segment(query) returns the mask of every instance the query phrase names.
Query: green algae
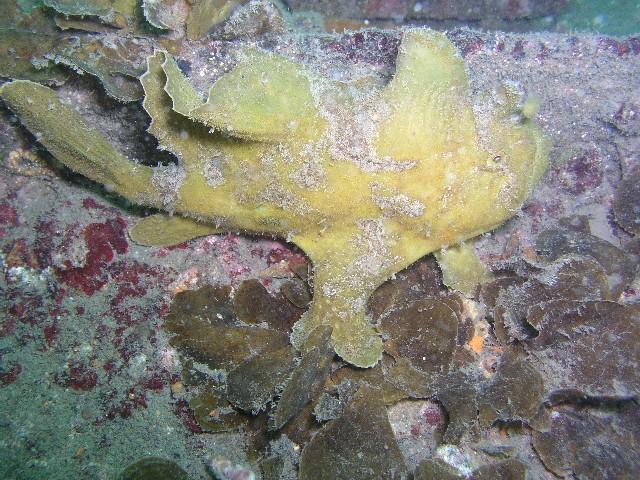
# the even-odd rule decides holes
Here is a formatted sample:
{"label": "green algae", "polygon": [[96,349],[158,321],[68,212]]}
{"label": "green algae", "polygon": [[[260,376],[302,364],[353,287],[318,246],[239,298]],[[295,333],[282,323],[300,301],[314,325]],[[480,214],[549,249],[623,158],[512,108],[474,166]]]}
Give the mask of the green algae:
{"label": "green algae", "polygon": [[432,459],[421,462],[414,474],[414,480],[462,480],[463,476],[459,475],[455,469],[442,460],[438,459]]}
{"label": "green algae", "polygon": [[238,319],[247,324],[263,324],[273,329],[288,333],[293,325],[300,315],[301,311],[283,298],[280,294],[272,295],[265,288],[259,280],[247,280],[242,282],[235,292],[233,302],[235,312]]}
{"label": "green algae", "polygon": [[312,299],[308,286],[306,283],[299,279],[295,278],[283,283],[280,290],[283,295],[294,305],[299,308],[304,308],[308,306]]}
{"label": "green algae", "polygon": [[52,20],[48,17],[35,5],[23,5],[13,0],[0,1],[0,76],[15,79],[33,80],[37,82],[58,85],[64,83],[68,76],[64,69],[46,60],[45,55],[54,49],[60,40],[61,36]]}
{"label": "green algae", "polygon": [[[69,69],[96,76],[104,86],[109,95],[123,102],[139,100],[142,96],[142,89],[137,78],[144,70],[144,59],[150,52],[147,39],[115,34],[112,28],[92,20],[90,16],[53,17],[40,8],[35,8],[24,13],[14,0],[8,0],[0,5],[0,76],[16,79],[24,79],[44,83],[59,85],[69,77]],[[54,5],[65,12],[75,6],[81,11],[85,11],[85,7],[92,11],[114,12],[129,0],[113,2],[97,2],[92,8],[90,3],[59,2]],[[63,33],[59,30],[83,30],[102,33],[102,36]],[[114,15],[106,14],[109,18],[116,19]],[[134,1],[127,9],[136,6]]]}
{"label": "green algae", "polygon": [[[483,297],[488,299],[493,309],[495,333],[499,340],[508,344],[511,338],[527,339],[538,335],[526,320],[529,309],[534,306],[561,299],[578,301],[589,300],[604,300],[611,299],[610,285],[605,270],[593,257],[570,254],[561,256],[551,263],[541,263],[537,265],[541,270],[531,273],[526,281],[522,277],[514,276],[504,277],[488,284],[484,290]],[[620,284],[620,277],[614,277],[616,285]],[[540,258],[545,258],[545,253]],[[612,268],[614,263],[608,266]]]}
{"label": "green algae", "polygon": [[611,298],[617,300],[625,287],[633,278],[635,271],[635,265],[630,260],[627,254],[609,242],[591,234],[566,230],[550,229],[540,233],[536,240],[536,250],[541,258],[552,262],[563,256],[572,254],[590,257],[597,261],[604,269],[608,278]]}
{"label": "green algae", "polygon": [[414,480],[461,480],[465,479],[478,480],[525,480],[527,473],[525,465],[517,459],[510,459],[500,462],[484,465],[474,470],[468,475],[464,475],[448,464],[440,459],[431,459],[422,462],[417,469],[414,475]]}
{"label": "green algae", "polygon": [[255,357],[264,356],[288,347],[288,338],[285,333],[258,327],[239,326],[229,294],[229,287],[215,287],[207,286],[195,291],[185,291],[176,295],[163,325],[164,329],[174,335],[169,342],[176,348],[200,362],[207,364],[211,370],[224,370],[229,372]]}
{"label": "green algae", "polygon": [[554,411],[550,428],[541,432],[534,431],[532,442],[535,449],[547,469],[559,476],[565,475],[569,472],[578,478],[612,478],[629,480],[633,479],[640,468],[640,454],[635,446],[640,438],[640,407],[633,401],[616,410],[612,411],[566,407],[561,407]]}
{"label": "green algae", "polygon": [[197,290],[190,290],[182,291],[173,297],[170,309],[165,319],[165,326],[172,328],[178,328],[178,324],[184,324],[192,322],[199,324],[215,326],[234,326],[235,315],[230,297],[232,289],[228,286],[205,286]]}
{"label": "green algae", "polygon": [[640,308],[636,305],[624,306],[613,302],[601,301],[581,301],[559,299],[532,306],[526,320],[536,329],[537,335],[525,343],[533,364],[544,377],[549,393],[558,392],[560,397],[608,397],[629,398],[637,396],[640,391],[639,375],[636,366],[640,358],[640,353],[636,347],[635,340],[640,333]]}

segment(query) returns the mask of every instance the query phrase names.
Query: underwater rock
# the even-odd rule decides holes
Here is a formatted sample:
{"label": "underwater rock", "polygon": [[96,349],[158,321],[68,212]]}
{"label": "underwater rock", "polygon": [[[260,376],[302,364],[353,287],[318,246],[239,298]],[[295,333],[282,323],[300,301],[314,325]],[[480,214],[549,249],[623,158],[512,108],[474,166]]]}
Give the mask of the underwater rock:
{"label": "underwater rock", "polygon": [[191,40],[197,40],[204,36],[227,19],[235,8],[249,0],[196,0],[192,6],[186,22],[186,28],[187,38]]}
{"label": "underwater rock", "polygon": [[109,0],[43,0],[43,4],[48,7],[65,16],[82,17],[98,17],[102,23],[118,28],[124,28],[131,25],[135,22],[138,5],[138,0],[120,0],[116,2]]}
{"label": "underwater rock", "polygon": [[188,480],[188,475],[179,465],[172,461],[160,458],[152,457],[148,457],[140,460],[129,466],[119,475],[117,480]]}
{"label": "underwater rock", "polygon": [[602,152],[594,148],[579,148],[568,151],[564,159],[559,161],[554,170],[559,186],[571,194],[577,196],[585,194],[590,195],[602,185],[605,175],[603,168],[604,163],[602,157]]}
{"label": "underwater rock", "polygon": [[294,366],[294,356],[291,347],[286,347],[262,355],[258,355],[242,363],[229,372],[227,380],[227,399],[237,407],[247,412],[256,413],[264,409],[267,403],[276,393],[278,387],[284,384]]}
{"label": "underwater rock", "polygon": [[[383,89],[367,78],[355,89],[333,82],[286,58],[259,50],[246,50],[235,68],[218,79],[204,103],[168,53],[158,51],[148,58],[147,72],[141,77],[145,95],[143,105],[153,119],[149,131],[157,137],[161,147],[177,155],[179,166],[145,167],[125,159],[50,90],[26,81],[16,81],[0,86],[0,96],[31,131],[40,133],[40,142],[63,163],[132,201],[212,223],[218,228],[272,234],[288,238],[305,251],[314,264],[314,295],[309,309],[295,325],[290,340],[300,350],[311,332],[320,325],[331,325],[334,350],[350,364],[370,368],[382,358],[382,340],[364,314],[370,294],[389,277],[428,253],[459,243],[497,227],[517,211],[546,169],[548,145],[539,128],[521,112],[520,97],[505,87],[485,116],[476,119],[469,101],[466,68],[453,44],[442,34],[426,30],[406,30],[399,51],[394,78]],[[87,145],[98,155],[86,155]]]}
{"label": "underwater rock", "polygon": [[455,311],[446,303],[437,298],[427,298],[415,302],[404,308],[400,308],[390,313],[382,319],[379,329],[386,339],[384,346],[385,351],[396,358],[403,357],[409,360],[413,366],[426,373],[447,373],[451,367],[458,334],[458,317]]}
{"label": "underwater rock", "polygon": [[178,293],[172,300],[169,311],[165,319],[165,326],[176,326],[180,323],[184,323],[191,321],[205,323],[214,326],[231,326],[235,325],[235,314],[230,297],[231,289],[229,286],[211,286],[207,285],[197,290],[188,290]]}
{"label": "underwater rock", "polygon": [[620,105],[619,109],[606,121],[616,128],[621,133],[626,136],[631,136],[640,135],[640,106],[634,102],[626,101]]}
{"label": "underwater rock", "polygon": [[354,480],[367,480],[374,478],[400,479],[405,477],[407,472],[402,455],[396,443],[379,390],[364,386],[359,389],[354,398],[346,407],[341,417],[328,423],[321,431],[317,433],[303,451],[300,460],[300,480],[309,480],[321,478],[348,478]]}
{"label": "underwater rock", "polygon": [[257,279],[247,280],[242,282],[235,293],[233,302],[236,315],[239,320],[247,324],[266,324],[270,328],[287,333],[295,322],[301,316],[301,311],[289,303],[280,295],[273,297]]}
{"label": "underwater rock", "polygon": [[625,174],[616,191],[613,203],[613,209],[616,221],[626,231],[634,235],[640,235],[640,166]]}
{"label": "underwater rock", "polygon": [[67,37],[64,42],[59,42],[45,57],[54,63],[68,66],[77,71],[88,73],[98,78],[104,87],[107,94],[122,102],[131,102],[139,100],[143,97],[143,91],[137,77],[144,72],[144,64],[143,59],[151,53],[151,46],[143,39],[115,36],[95,39],[91,37]]}
{"label": "underwater rock", "polygon": [[66,81],[68,74],[63,67],[54,64],[45,59],[45,55],[49,53],[59,41],[59,35],[19,31],[9,28],[0,30],[0,76],[15,79],[25,79],[34,81],[59,85]]}
{"label": "underwater rock", "polygon": [[186,26],[186,22],[190,11],[190,3],[186,0],[143,0],[142,5],[144,16],[147,21],[156,28],[176,31],[182,34]]}
{"label": "underwater rock", "polygon": [[333,353],[329,340],[332,330],[326,326],[317,329],[310,337],[305,346],[305,350],[299,364],[293,371],[291,377],[287,382],[278,401],[275,411],[271,414],[270,423],[270,429],[279,429],[288,421],[297,414],[312,400],[319,394],[329,373],[333,357]]}
{"label": "underwater rock", "polygon": [[247,465],[233,462],[226,458],[217,456],[206,462],[207,470],[213,479],[218,480],[256,480],[255,472]]}
{"label": "underwater rock", "polygon": [[424,400],[406,399],[391,405],[388,409],[388,416],[398,445],[403,454],[408,470],[413,471],[424,460],[430,458],[435,455],[439,443],[446,423],[446,414],[440,405],[431,400]]}
{"label": "underwater rock", "polygon": [[524,358],[520,358],[514,351],[507,351],[503,356],[496,372],[489,383],[483,386],[479,401],[479,414],[481,425],[487,427],[498,421],[522,421],[531,425],[541,409],[545,393],[545,383],[542,375]]}
{"label": "underwater rock", "polygon": [[236,430],[242,427],[248,420],[246,417],[235,411],[224,397],[225,396],[209,387],[195,397],[189,402],[189,406],[193,411],[194,417],[198,425],[203,431],[212,433]]}
{"label": "underwater rock", "polygon": [[257,327],[235,326],[235,318],[228,295],[231,290],[227,287],[205,287],[199,290],[184,292],[177,294],[162,327],[174,335],[170,341],[171,345],[201,362],[205,363],[212,369],[230,370],[253,357],[282,349],[288,345],[288,336],[284,333]]}
{"label": "underwater rock", "polygon": [[636,305],[624,306],[613,302],[593,301],[584,302],[564,300],[554,300],[531,307],[526,319],[538,332],[537,336],[527,341],[525,347],[535,368],[542,374],[550,391],[574,391],[576,396],[631,398],[640,394],[640,380],[637,366],[640,361],[640,352],[635,341],[640,334],[640,308]]}
{"label": "underwater rock", "polygon": [[582,256],[589,256],[595,259],[605,269],[609,281],[612,299],[616,300],[628,284],[633,278],[636,268],[625,253],[612,244],[596,236],[581,232],[565,231],[550,229],[539,234],[536,240],[536,251],[540,257],[549,261],[553,261],[564,255],[574,254]]}
{"label": "underwater rock", "polygon": [[433,459],[422,462],[416,471],[414,476],[414,480],[461,480],[465,479],[474,480],[525,480],[526,476],[526,468],[524,464],[517,460],[511,459],[493,464],[484,465],[476,469],[469,475],[464,475],[460,474],[452,467],[440,459]]}
{"label": "underwater rock", "polygon": [[[607,273],[602,265],[590,256],[578,256],[571,254],[560,257],[550,264],[537,264],[538,270],[529,274],[527,280],[519,276],[505,277],[483,288],[483,296],[496,305],[493,309],[495,334],[500,341],[506,344],[513,338],[524,340],[535,336],[536,332],[526,320],[527,312],[533,307],[556,299],[577,300],[611,300],[613,295]],[[619,291],[620,281],[614,280],[614,288]]]}
{"label": "underwater rock", "polygon": [[568,406],[557,409],[551,415],[551,426],[548,432],[533,432],[533,446],[548,470],[561,477],[572,476],[596,480],[615,479],[633,480],[640,470],[640,453],[637,448],[640,437],[640,408],[632,401],[620,409],[611,411],[592,409],[576,409]]}

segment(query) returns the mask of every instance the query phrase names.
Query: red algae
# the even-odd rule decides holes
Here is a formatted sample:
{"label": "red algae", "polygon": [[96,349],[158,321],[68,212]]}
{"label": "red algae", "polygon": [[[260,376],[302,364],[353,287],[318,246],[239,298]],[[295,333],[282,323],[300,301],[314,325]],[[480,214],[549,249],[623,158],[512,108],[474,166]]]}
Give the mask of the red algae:
{"label": "red algae", "polygon": [[88,250],[85,259],[85,265],[81,267],[73,267],[69,260],[64,261],[66,268],[56,272],[62,281],[70,286],[80,290],[91,296],[108,282],[109,277],[104,271],[106,267],[114,258],[114,253],[123,254],[127,252],[128,244],[126,237],[126,223],[120,216],[115,219],[110,219],[102,223],[93,223],[84,228],[83,232]]}
{"label": "red algae", "polygon": [[82,362],[73,361],[68,364],[68,371],[56,375],[56,382],[61,385],[78,391],[88,391],[94,389],[98,383],[98,376],[96,372]]}
{"label": "red algae", "polygon": [[43,332],[45,340],[47,347],[51,347],[56,340],[60,331],[58,322],[54,320],[53,322],[47,325],[43,328]]}
{"label": "red algae", "polygon": [[16,364],[12,366],[12,367],[5,371],[0,371],[0,386],[6,386],[14,383],[22,372],[23,368],[20,364]]}
{"label": "red algae", "polygon": [[94,209],[104,211],[110,210],[108,209],[110,208],[98,202],[94,199],[90,197],[87,197],[83,199],[82,204],[84,208],[89,209]]}
{"label": "red algae", "polygon": [[113,420],[117,417],[124,418],[128,418],[133,414],[134,410],[147,408],[147,397],[145,392],[135,385],[127,391],[124,398],[118,402],[114,403],[107,411],[105,417],[110,420]]}
{"label": "red algae", "polygon": [[177,417],[181,420],[186,428],[191,432],[197,434],[203,433],[202,428],[198,424],[195,418],[193,410],[189,407],[189,403],[185,400],[178,400],[174,405],[174,412]]}
{"label": "red algae", "polygon": [[601,37],[597,39],[597,51],[608,51],[620,57],[624,57],[630,55],[635,56],[640,54],[640,38],[634,37],[619,40],[611,37]]}
{"label": "red algae", "polygon": [[3,203],[0,207],[0,225],[18,226],[18,218],[17,211],[13,207],[6,203]]}

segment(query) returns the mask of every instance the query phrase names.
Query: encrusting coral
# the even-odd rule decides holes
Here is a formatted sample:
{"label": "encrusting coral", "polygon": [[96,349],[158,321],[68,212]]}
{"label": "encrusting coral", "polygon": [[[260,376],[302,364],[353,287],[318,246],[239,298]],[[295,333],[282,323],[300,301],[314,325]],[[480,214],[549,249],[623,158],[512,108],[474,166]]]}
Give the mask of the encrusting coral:
{"label": "encrusting coral", "polygon": [[[160,146],[176,155],[179,164],[152,168],[128,161],[48,88],[28,81],[15,81],[1,86],[0,96],[52,154],[66,165],[136,203],[156,207],[179,215],[147,217],[132,229],[132,238],[145,244],[168,244],[215,232],[242,231],[270,234],[285,238],[302,248],[314,263],[314,295],[310,308],[294,328],[290,341],[299,349],[315,327],[331,325],[334,350],[345,360],[361,368],[375,365],[382,355],[382,340],[365,315],[366,300],[383,281],[429,252],[440,251],[438,259],[453,278],[461,269],[457,259],[468,262],[469,247],[463,241],[491,230],[515,214],[546,168],[548,145],[518,96],[504,89],[477,118],[470,103],[464,62],[445,35],[427,30],[405,31],[394,77],[386,86],[367,78],[349,83],[325,80],[300,63],[260,50],[247,50],[238,65],[213,85],[204,103],[168,53],[157,50],[148,60],[146,73],[140,79],[145,93],[143,106],[153,119],[149,131],[158,138]],[[470,289],[469,282],[460,282],[461,289]]]}

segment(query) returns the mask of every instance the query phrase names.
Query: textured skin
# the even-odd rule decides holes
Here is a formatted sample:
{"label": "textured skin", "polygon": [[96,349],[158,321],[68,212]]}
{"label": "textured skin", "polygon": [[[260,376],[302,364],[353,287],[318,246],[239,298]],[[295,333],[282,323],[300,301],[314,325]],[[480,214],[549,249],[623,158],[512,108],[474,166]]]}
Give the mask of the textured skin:
{"label": "textured skin", "polygon": [[[314,299],[308,312],[294,327],[292,342],[299,349],[317,326],[331,324],[334,349],[344,360],[361,367],[374,366],[381,357],[383,342],[364,315],[368,296],[387,278],[427,254],[493,229],[516,212],[546,168],[548,146],[537,126],[518,107],[519,98],[506,91],[496,95],[478,118],[469,103],[466,69],[455,48],[443,34],[425,30],[405,31],[394,78],[384,87],[367,77],[347,85],[321,78],[301,65],[262,51],[248,51],[238,66],[214,84],[204,104],[167,53],[157,52],[149,58],[147,71],[141,79],[145,92],[144,107],[153,119],[149,131],[157,137],[161,147],[177,155],[179,166],[148,168],[129,162],[112,149],[98,133],[85,126],[75,113],[60,103],[50,89],[20,80],[3,86],[0,95],[55,156],[71,168],[103,184],[135,202],[162,208],[213,225],[221,231],[250,231],[285,237],[301,247],[314,262]],[[78,133],[69,140],[70,124]]]}

